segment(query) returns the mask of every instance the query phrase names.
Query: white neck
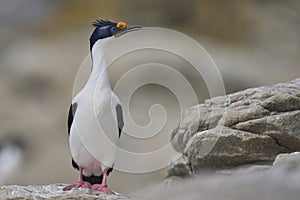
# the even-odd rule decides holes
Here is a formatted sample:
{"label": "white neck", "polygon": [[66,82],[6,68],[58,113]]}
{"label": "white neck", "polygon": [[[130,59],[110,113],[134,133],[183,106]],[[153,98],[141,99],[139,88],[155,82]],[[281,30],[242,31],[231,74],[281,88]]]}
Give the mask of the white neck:
{"label": "white neck", "polygon": [[94,45],[91,52],[93,66],[92,69],[88,82],[89,83],[93,84],[95,86],[100,89],[105,89],[103,88],[109,89],[107,88],[111,89],[111,87],[109,81],[108,73],[105,58],[105,44],[107,41],[107,39],[102,39],[98,41],[94,44]]}

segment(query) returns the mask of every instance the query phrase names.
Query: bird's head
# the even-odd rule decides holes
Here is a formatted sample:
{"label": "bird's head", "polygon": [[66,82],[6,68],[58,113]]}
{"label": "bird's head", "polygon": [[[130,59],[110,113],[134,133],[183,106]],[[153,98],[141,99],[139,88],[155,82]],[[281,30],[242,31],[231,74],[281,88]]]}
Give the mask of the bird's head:
{"label": "bird's head", "polygon": [[106,20],[95,20],[97,21],[93,22],[93,27],[94,25],[95,29],[90,38],[90,48],[91,50],[93,46],[98,40],[106,38],[113,36],[118,37],[126,33],[137,30],[141,29],[141,26],[127,26],[125,22],[113,22]]}

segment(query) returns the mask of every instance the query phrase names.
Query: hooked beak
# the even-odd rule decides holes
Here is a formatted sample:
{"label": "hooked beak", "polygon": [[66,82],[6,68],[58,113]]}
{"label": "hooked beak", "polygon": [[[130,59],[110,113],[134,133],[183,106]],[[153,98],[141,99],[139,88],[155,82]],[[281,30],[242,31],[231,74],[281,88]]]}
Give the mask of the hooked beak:
{"label": "hooked beak", "polygon": [[132,26],[129,26],[125,28],[120,30],[113,36],[118,37],[119,37],[125,34],[126,33],[139,30],[143,27],[142,26],[136,25]]}

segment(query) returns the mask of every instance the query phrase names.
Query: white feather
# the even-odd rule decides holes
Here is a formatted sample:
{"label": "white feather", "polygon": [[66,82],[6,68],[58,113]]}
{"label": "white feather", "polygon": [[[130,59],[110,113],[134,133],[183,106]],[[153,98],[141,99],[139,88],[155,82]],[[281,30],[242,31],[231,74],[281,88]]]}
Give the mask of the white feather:
{"label": "white feather", "polygon": [[69,143],[72,157],[79,167],[84,167],[83,174],[87,176],[92,175],[101,175],[105,168],[112,167],[115,160],[119,136],[118,127],[116,117],[116,106],[121,103],[118,98],[112,90],[110,86],[104,56],[105,43],[108,41],[105,39],[95,43],[92,51],[93,65],[93,69],[89,78],[84,88],[76,96],[73,101],[77,106],[70,132]]}

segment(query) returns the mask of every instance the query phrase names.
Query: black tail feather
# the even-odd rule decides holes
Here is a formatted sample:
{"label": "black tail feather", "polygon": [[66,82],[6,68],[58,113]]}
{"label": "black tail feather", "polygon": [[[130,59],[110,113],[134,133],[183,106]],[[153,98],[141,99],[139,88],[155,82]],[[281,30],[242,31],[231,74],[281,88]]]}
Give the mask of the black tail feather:
{"label": "black tail feather", "polygon": [[92,184],[92,185],[95,184],[101,184],[102,182],[102,177],[104,176],[100,175],[102,176],[88,176],[90,177],[83,176],[83,181],[86,181]]}
{"label": "black tail feather", "polygon": [[[98,176],[94,176],[94,175],[88,177],[83,175],[83,181],[86,181],[92,184],[101,184],[102,182],[103,177],[102,175]],[[76,162],[72,159],[72,166],[77,170],[79,170],[79,167]],[[107,174],[108,175],[112,172],[113,168],[109,168]]]}
{"label": "black tail feather", "polygon": [[[94,175],[88,177],[83,175],[83,180],[88,182],[92,184],[92,185],[95,184],[101,184],[102,182],[103,175],[98,176],[94,176]],[[109,168],[109,171],[108,169],[107,175],[108,175],[112,172],[113,168]]]}

